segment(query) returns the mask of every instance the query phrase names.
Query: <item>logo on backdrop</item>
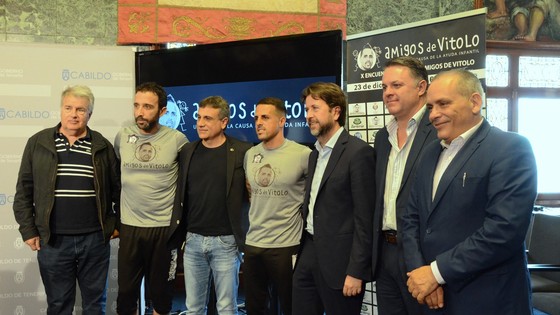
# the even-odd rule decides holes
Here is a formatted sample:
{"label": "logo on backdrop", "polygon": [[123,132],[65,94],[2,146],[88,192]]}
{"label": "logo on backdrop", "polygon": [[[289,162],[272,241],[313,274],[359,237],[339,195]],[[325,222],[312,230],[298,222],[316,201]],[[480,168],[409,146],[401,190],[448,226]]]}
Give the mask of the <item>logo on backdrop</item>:
{"label": "logo on backdrop", "polygon": [[168,127],[172,129],[177,129],[177,128],[181,122],[183,114],[189,111],[188,107],[185,101],[179,100],[175,100],[172,94],[168,94],[167,97],[166,113],[159,119],[159,123]]}
{"label": "logo on backdrop", "polygon": [[18,305],[14,311],[14,315],[25,315],[25,310],[22,305]]}
{"label": "logo on backdrop", "polygon": [[0,205],[6,205],[8,203],[13,203],[14,201],[14,196],[12,195],[7,195],[3,193],[1,193],[0,196]]}
{"label": "logo on backdrop", "polygon": [[24,242],[22,238],[20,237],[19,237],[14,241],[14,245],[13,243],[15,249],[20,249],[24,247]]}
{"label": "logo on backdrop", "polygon": [[0,153],[0,163],[15,163],[20,164],[21,160],[22,154],[12,154]]}
{"label": "logo on backdrop", "polygon": [[0,108],[0,120],[9,119],[47,119],[54,115],[55,112],[35,110],[15,110]]}
{"label": "logo on backdrop", "polygon": [[356,63],[354,71],[356,71],[359,69],[363,71],[369,71],[375,67],[380,68],[380,62],[381,48],[377,46],[373,46],[369,43],[365,43],[361,50],[354,50],[352,54]]}
{"label": "logo on backdrop", "polygon": [[116,280],[118,279],[118,269],[115,268],[111,270],[111,279]]}
{"label": "logo on backdrop", "polygon": [[113,76],[111,72],[89,71],[84,71],[68,69],[62,69],[62,78],[64,81],[73,80],[111,80]]}
{"label": "logo on backdrop", "polygon": [[21,284],[23,283],[25,279],[24,280],[24,276],[23,272],[19,271],[18,273],[17,271],[14,277],[14,282],[17,284]]}

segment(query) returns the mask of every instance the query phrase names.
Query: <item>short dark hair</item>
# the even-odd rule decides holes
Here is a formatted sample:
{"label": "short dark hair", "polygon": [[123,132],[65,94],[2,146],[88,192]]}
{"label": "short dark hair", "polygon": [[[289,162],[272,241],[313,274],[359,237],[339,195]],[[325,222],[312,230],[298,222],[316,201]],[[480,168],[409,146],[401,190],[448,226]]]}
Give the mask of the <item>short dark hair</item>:
{"label": "short dark hair", "polygon": [[167,96],[166,92],[162,86],[154,82],[146,82],[141,84],[136,87],[136,93],[141,92],[151,92],[155,94],[158,98],[158,110],[160,110],[167,106]]}
{"label": "short dark hair", "polygon": [[412,76],[420,81],[421,80],[425,80],[429,84],[428,78],[428,74],[426,69],[422,61],[416,58],[411,57],[407,56],[399,57],[390,60],[385,64],[385,68],[393,66],[402,66],[408,68],[410,71]]}
{"label": "short dark hair", "polygon": [[326,102],[331,109],[337,106],[341,107],[340,108],[340,113],[339,117],[337,121],[340,126],[344,126],[346,118],[347,104],[346,96],[342,90],[337,84],[328,82],[316,82],[308,86],[302,91],[301,95],[301,99],[302,103],[305,103],[305,99],[309,96],[316,100],[320,99]]}
{"label": "short dark hair", "polygon": [[276,110],[280,113],[282,117],[286,117],[286,110],[284,102],[280,99],[275,97],[265,97],[258,101],[257,105],[263,104],[270,105],[274,106]]}
{"label": "short dark hair", "polygon": [[229,120],[230,112],[229,107],[229,103],[223,98],[220,96],[210,96],[203,99],[203,100],[199,102],[199,108],[203,108],[208,107],[219,109],[219,119],[228,118]]}

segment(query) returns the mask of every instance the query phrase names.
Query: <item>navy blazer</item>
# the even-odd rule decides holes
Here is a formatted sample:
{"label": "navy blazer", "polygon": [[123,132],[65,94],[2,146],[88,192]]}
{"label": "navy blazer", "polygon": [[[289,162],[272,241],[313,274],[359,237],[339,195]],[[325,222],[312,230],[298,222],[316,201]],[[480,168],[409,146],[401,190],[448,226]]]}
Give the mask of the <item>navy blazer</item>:
{"label": "navy blazer", "polygon": [[[247,226],[248,196],[245,183],[245,174],[243,166],[244,156],[247,150],[253,146],[253,144],[241,141],[226,135],[227,155],[227,177],[226,204],[229,218],[231,225],[239,250],[243,251]],[[185,195],[187,184],[187,174],[190,162],[194,152],[201,142],[201,140],[185,144],[179,154],[179,174],[177,182],[177,187],[174,205],[171,220],[168,243],[171,248],[180,246],[185,241],[187,226],[187,213]]]}
{"label": "navy blazer", "polygon": [[444,312],[451,314],[531,314],[530,283],[526,262],[524,241],[530,221],[537,188],[535,159],[529,141],[517,134],[505,132],[491,126],[485,120],[455,157],[442,176],[433,201],[432,192],[434,173],[442,147],[437,141],[429,145],[420,159],[408,206],[402,220],[402,232],[406,264],[410,271],[436,260],[439,271],[446,282],[444,286]]}
{"label": "navy blazer", "polygon": [[[373,243],[372,268],[374,275],[374,279],[376,279],[376,270],[381,248],[381,237],[384,208],[384,200],[385,186],[387,171],[387,165],[392,146],[389,141],[389,136],[386,126],[376,134],[374,148],[376,152],[376,168],[375,172],[376,184],[376,195],[374,216],[373,223],[374,234]],[[422,117],[419,123],[406,163],[399,191],[396,202],[397,228],[397,233],[400,233],[399,222],[400,218],[404,212],[407,205],[411,186],[416,169],[418,158],[427,144],[437,139],[437,134],[429,119],[429,112],[426,108]],[[399,242],[397,246],[402,247],[402,242]],[[400,234],[397,238],[400,239]]]}
{"label": "navy blazer", "polygon": [[[374,203],[374,173],[375,153],[372,147],[362,140],[348,134],[347,130],[343,130],[334,147],[323,175],[316,199],[313,213],[314,235],[314,242],[319,262],[319,268],[328,286],[333,289],[342,289],[346,275],[361,279],[365,282],[371,281],[372,218]],[[318,155],[318,151],[314,148],[309,158],[308,174],[306,185],[306,191],[302,208],[302,213],[305,224],[309,209],[310,190],[315,171]]]}

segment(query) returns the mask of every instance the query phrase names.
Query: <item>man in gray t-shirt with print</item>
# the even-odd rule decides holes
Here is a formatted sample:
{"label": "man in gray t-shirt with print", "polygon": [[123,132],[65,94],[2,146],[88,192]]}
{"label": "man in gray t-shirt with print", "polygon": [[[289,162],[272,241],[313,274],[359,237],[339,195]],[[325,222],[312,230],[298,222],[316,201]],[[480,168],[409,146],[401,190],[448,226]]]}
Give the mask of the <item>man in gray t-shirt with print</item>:
{"label": "man in gray t-shirt with print", "polygon": [[121,179],[122,185],[120,238],[118,258],[118,284],[117,313],[121,315],[137,314],[141,280],[145,277],[155,314],[168,314],[171,310],[179,244],[168,244],[168,236],[171,232],[171,219],[178,175],[178,153],[188,140],[181,132],[159,124],[159,118],[166,113],[167,97],[163,88],[155,83],[145,83],[137,86],[134,103],[134,117],[137,124],[121,128],[115,140],[115,150],[121,161]]}
{"label": "man in gray t-shirt with print", "polygon": [[270,284],[276,289],[283,314],[288,315],[292,313],[291,303],[292,269],[299,246],[303,225],[301,214],[299,209],[303,201],[308,159],[311,149],[284,138],[283,129],[286,122],[286,111],[283,100],[271,97],[258,101],[255,113],[255,125],[257,136],[261,143],[246,152],[244,164],[248,188],[250,193],[249,228],[246,238],[244,262],[244,273],[247,314],[268,314],[267,309]]}

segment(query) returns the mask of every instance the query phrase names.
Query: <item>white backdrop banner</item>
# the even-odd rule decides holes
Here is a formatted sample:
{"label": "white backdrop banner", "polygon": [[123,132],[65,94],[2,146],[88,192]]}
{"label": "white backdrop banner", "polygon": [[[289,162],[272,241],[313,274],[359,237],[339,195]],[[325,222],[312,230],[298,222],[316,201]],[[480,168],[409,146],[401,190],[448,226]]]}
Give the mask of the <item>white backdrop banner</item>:
{"label": "white backdrop banner", "polygon": [[[89,124],[91,128],[100,132],[112,142],[119,128],[124,125],[133,123],[132,107],[134,91],[134,52],[132,47],[71,46],[61,45],[0,43],[0,210],[0,314],[18,315],[35,314],[46,314],[46,297],[40,277],[36,256],[24,243],[19,233],[12,209],[18,170],[26,141],[32,135],[42,129],[55,126],[60,120],[60,95],[65,86],[78,84],[90,86],[96,99],[93,114]],[[116,314],[116,280],[117,276],[116,255],[118,241],[111,241],[112,248],[107,305],[107,314]],[[81,314],[81,302],[78,291],[76,306],[76,314]]]}

